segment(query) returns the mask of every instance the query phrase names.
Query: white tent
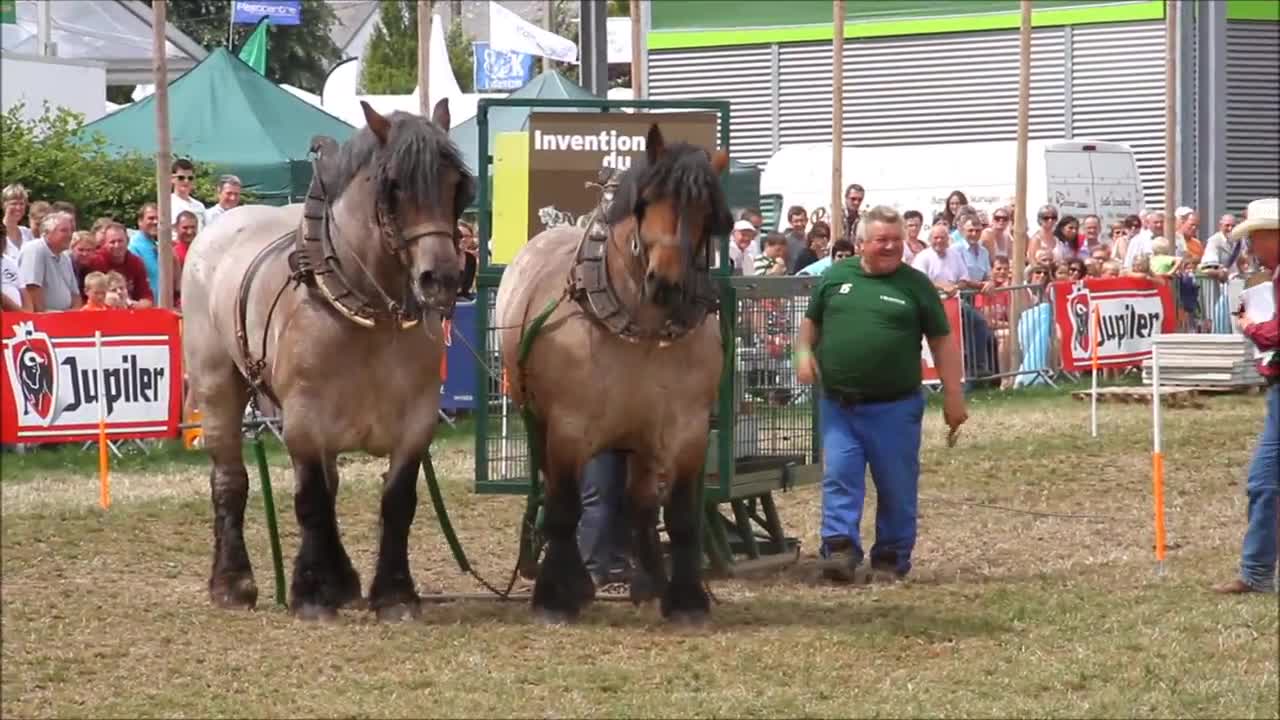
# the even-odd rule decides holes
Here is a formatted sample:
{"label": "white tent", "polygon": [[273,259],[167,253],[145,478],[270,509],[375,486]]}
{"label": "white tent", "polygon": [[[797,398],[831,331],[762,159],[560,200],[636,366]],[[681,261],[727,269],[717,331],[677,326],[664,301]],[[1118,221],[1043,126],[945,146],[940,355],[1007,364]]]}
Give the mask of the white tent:
{"label": "white tent", "polygon": [[[53,46],[53,54],[60,58],[101,62],[105,65],[107,85],[126,85],[149,81],[152,77],[152,13],[150,8],[138,0],[77,0],[73,2],[38,2],[34,0],[15,0],[16,23],[0,25],[0,46],[7,52],[30,56],[40,54],[38,32],[40,7],[48,7],[50,22],[50,41]],[[169,23],[166,29],[166,52],[170,72],[176,75],[193,67],[208,54],[204,48]]]}
{"label": "white tent", "polygon": [[[417,114],[420,109],[418,88],[406,95],[359,95],[358,91],[361,68],[360,58],[352,58],[341,63],[333,68],[326,79],[321,97],[323,109],[359,129],[366,124],[360,104],[362,100],[380,113],[386,114],[398,110]],[[491,94],[463,93],[453,72],[448,55],[442,22],[439,15],[433,15],[429,49],[429,89],[430,107],[443,98],[448,98],[452,125],[456,126],[475,115],[478,102],[481,97],[505,97],[507,93]]]}

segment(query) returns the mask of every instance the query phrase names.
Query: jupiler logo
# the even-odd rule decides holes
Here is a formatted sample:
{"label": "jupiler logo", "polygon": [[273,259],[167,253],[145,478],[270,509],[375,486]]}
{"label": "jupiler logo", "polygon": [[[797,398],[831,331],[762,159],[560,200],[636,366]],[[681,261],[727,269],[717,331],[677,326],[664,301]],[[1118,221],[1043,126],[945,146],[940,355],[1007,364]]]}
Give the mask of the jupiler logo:
{"label": "jupiler logo", "polygon": [[1090,293],[1083,283],[1076,283],[1067,299],[1067,309],[1072,328],[1072,341],[1076,356],[1088,355],[1092,350],[1090,327],[1090,316],[1091,302]]}
{"label": "jupiler logo", "polygon": [[21,415],[34,415],[44,427],[50,427],[62,410],[57,404],[58,368],[55,350],[52,342],[46,333],[36,331],[32,321],[14,324],[15,339],[10,343],[6,357],[11,377],[16,378],[23,405]]}

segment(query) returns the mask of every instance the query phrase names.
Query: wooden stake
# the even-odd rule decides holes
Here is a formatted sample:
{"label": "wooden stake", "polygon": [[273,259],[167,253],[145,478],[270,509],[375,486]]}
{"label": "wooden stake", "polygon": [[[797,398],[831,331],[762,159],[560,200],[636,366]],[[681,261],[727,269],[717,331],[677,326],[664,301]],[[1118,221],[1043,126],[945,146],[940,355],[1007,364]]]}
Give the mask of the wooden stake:
{"label": "wooden stake", "polygon": [[832,85],[832,135],[831,143],[832,155],[831,204],[832,211],[830,217],[832,240],[844,237],[844,210],[842,186],[843,114],[843,69],[844,25],[845,13],[843,0],[833,0]]}
{"label": "wooden stake", "polygon": [[428,91],[429,85],[429,55],[433,4],[432,0],[418,0],[417,15],[417,33],[418,45],[417,49],[418,87],[420,95],[420,114],[424,117],[431,117],[431,105]]}
{"label": "wooden stake", "polygon": [[[1031,208],[1027,199],[1028,180],[1027,176],[1028,156],[1030,76],[1032,11],[1031,0],[1021,0],[1021,6],[1018,113],[1015,200],[1013,232],[1012,283],[1015,287],[1023,285],[1026,281],[1025,272],[1028,237],[1028,214]],[[1011,299],[1011,332],[1009,333],[1007,366],[1011,371],[1016,364],[1020,365],[1021,355],[1017,325],[1025,301],[1021,291],[1015,291]]]}
{"label": "wooden stake", "polygon": [[634,100],[646,97],[645,80],[642,76],[642,36],[640,0],[630,0],[631,40],[631,82]]}
{"label": "wooden stake", "polygon": [[1176,111],[1177,91],[1176,58],[1177,10],[1172,0],[1166,0],[1164,9],[1165,13],[1166,44],[1165,134],[1165,191],[1164,195],[1165,237],[1176,247],[1175,211],[1177,204],[1175,195],[1176,185]]}
{"label": "wooden stake", "polygon": [[172,222],[171,211],[171,165],[173,161],[171,150],[167,86],[166,18],[168,0],[154,0],[152,5],[153,17],[153,74],[156,121],[156,185],[159,226],[158,233],[158,265],[159,287],[155,289],[159,296],[159,307],[169,309],[174,307],[175,263],[171,243]]}

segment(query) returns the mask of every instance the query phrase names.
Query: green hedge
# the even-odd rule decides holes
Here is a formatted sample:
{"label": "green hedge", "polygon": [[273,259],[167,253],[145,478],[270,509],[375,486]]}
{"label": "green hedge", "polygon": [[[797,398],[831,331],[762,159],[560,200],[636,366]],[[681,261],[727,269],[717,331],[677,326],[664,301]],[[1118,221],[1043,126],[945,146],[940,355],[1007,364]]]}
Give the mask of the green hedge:
{"label": "green hedge", "polygon": [[[156,202],[155,166],[153,158],[134,153],[119,156],[108,153],[106,140],[96,133],[90,141],[78,136],[84,116],[64,108],[51,109],[46,102],[41,117],[32,121],[23,118],[21,104],[9,108],[0,118],[0,187],[19,182],[27,188],[31,201],[69,201],[77,207],[79,226],[85,230],[97,217],[110,216],[130,227],[135,227],[138,208],[147,202]],[[216,202],[216,171],[192,157],[198,172],[193,195],[208,206]]]}

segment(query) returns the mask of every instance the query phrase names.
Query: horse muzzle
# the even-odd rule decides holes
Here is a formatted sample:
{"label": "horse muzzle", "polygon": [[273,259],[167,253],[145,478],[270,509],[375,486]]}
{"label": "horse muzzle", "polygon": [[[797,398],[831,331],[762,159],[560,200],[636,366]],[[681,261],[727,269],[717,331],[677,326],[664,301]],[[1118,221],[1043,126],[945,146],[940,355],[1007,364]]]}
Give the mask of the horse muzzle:
{"label": "horse muzzle", "polygon": [[650,270],[646,275],[644,285],[645,298],[650,302],[661,307],[672,307],[679,304],[683,295],[683,287],[681,282],[673,282]]}
{"label": "horse muzzle", "polygon": [[414,290],[417,299],[424,310],[433,309],[439,311],[445,318],[451,318],[455,308],[461,281],[460,273],[452,271],[427,270],[420,273],[415,283]]}

